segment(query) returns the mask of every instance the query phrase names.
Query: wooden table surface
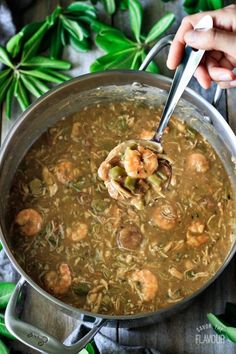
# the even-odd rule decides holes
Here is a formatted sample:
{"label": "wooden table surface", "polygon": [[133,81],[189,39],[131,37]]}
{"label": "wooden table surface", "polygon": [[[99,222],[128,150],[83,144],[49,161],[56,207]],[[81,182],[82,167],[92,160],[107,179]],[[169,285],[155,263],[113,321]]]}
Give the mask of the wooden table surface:
{"label": "wooden table surface", "polygon": [[[236,353],[236,348],[232,343],[221,338],[210,328],[206,318],[207,312],[222,313],[226,301],[236,302],[236,260],[234,259],[219,278],[184,311],[164,321],[151,326],[133,329],[124,329],[118,324],[116,328],[105,328],[101,331],[113,340],[125,345],[141,345],[145,347],[158,349],[162,354],[231,354]],[[65,338],[77,324],[76,320],[59,312],[44,298],[33,290],[29,288],[27,304],[24,311],[24,319],[46,330],[50,333],[61,339]],[[176,14],[177,20],[169,33],[173,33],[177,29],[184,14],[180,5],[182,1],[175,1],[168,3],[156,0],[142,0],[145,9],[144,21],[146,28],[150,27],[159,17],[167,11],[172,11]],[[40,20],[54,9],[58,2],[57,0],[38,0],[22,15],[23,23]],[[101,53],[97,48],[92,51],[84,54],[67,51],[64,56],[73,61],[74,65],[72,75],[76,76],[89,71],[89,64]],[[224,95],[220,109],[236,133],[236,117],[234,117],[236,110],[236,91],[232,89]],[[12,124],[19,114],[19,111],[15,107],[14,117],[9,124],[2,113],[2,140]],[[127,15],[120,13],[114,17],[114,23],[121,28],[127,27]],[[36,352],[19,343],[15,343],[15,347],[20,353],[29,354]],[[165,52],[157,61],[162,69],[163,74],[170,75],[165,66]],[[58,1],[62,5],[66,5],[72,1]],[[212,89],[207,94],[208,99],[213,96]],[[198,90],[204,97],[206,94],[203,90]],[[199,89],[197,84],[191,84]]]}

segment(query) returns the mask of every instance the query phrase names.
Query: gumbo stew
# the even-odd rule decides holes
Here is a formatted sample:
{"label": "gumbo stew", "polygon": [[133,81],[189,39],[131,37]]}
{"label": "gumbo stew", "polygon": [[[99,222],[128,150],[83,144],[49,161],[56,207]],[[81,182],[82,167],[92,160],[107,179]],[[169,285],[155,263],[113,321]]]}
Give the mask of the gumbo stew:
{"label": "gumbo stew", "polygon": [[[108,169],[109,180],[118,183],[126,193],[134,193],[136,187],[143,192],[138,204],[128,202],[122,198],[111,199],[103,180],[98,175],[99,167],[113,148],[124,140],[151,138],[161,112],[160,108],[147,106],[142,102],[126,102],[104,103],[86,107],[77,113],[63,119],[41,136],[29,150],[17,169],[10,193],[8,205],[9,229],[12,250],[18,262],[34,281],[47,291],[68,304],[91,312],[109,315],[129,315],[154,311],[171,305],[192,294],[211,278],[222,264],[232,246],[233,205],[231,184],[223,165],[215,151],[201,135],[177,117],[173,117],[163,137],[165,156],[161,156],[155,166],[148,181],[139,179],[132,165],[134,148],[129,149],[126,156],[130,164],[125,174],[121,163],[111,165]],[[136,155],[146,153],[136,147]],[[137,163],[144,163],[141,156]]]}

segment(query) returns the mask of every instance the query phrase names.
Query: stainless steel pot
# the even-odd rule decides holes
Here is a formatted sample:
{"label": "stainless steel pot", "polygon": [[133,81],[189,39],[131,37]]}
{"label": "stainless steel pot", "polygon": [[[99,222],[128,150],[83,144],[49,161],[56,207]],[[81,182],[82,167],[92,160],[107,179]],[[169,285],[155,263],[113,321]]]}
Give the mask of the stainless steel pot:
{"label": "stainless steel pot", "polygon": [[[167,308],[152,313],[129,316],[112,316],[96,315],[78,309],[66,304],[55,298],[37,285],[18,264],[11,250],[11,242],[8,236],[8,223],[6,213],[6,206],[12,179],[19,164],[26,152],[42,133],[60,119],[79,110],[86,105],[102,102],[118,100],[137,100],[152,104],[160,105],[166,100],[166,94],[172,81],[165,77],[140,71],[109,71],[100,73],[84,75],[63,84],[50,91],[29,107],[16,122],[5,140],[0,153],[0,191],[1,195],[0,202],[0,222],[1,228],[0,239],[9,258],[22,277],[18,284],[6,310],[6,325],[10,332],[21,341],[33,348],[45,353],[78,353],[103,325],[114,325],[118,319],[121,326],[132,327],[150,324],[169,316],[182,309],[193,299],[211,284],[219,275],[227,265],[236,251],[236,243],[234,243],[231,250],[217,273],[203,287],[187,298]],[[22,321],[17,316],[17,303],[26,284],[31,286],[48,299],[59,309],[67,314],[82,320],[86,317],[93,326],[87,335],[71,346],[66,346],[44,331]],[[232,183],[235,198],[236,192],[235,158],[236,154],[236,137],[220,113],[204,99],[191,90],[187,88],[177,108],[179,116],[204,135],[217,152],[223,162]],[[149,61],[156,53],[170,42],[171,38],[167,37],[157,44],[142,67],[143,70]]]}

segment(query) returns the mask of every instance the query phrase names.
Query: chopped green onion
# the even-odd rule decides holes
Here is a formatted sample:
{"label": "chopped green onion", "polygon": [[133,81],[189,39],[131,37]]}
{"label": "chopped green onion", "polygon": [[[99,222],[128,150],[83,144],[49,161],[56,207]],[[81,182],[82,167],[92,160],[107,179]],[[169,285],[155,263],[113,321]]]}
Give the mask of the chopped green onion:
{"label": "chopped green onion", "polygon": [[134,191],[135,189],[136,183],[136,179],[129,176],[128,175],[125,179],[124,183],[124,187],[130,190],[130,191]]}
{"label": "chopped green onion", "polygon": [[116,180],[125,175],[125,171],[122,167],[118,166],[116,166],[112,168],[109,171],[109,178],[113,180]]}

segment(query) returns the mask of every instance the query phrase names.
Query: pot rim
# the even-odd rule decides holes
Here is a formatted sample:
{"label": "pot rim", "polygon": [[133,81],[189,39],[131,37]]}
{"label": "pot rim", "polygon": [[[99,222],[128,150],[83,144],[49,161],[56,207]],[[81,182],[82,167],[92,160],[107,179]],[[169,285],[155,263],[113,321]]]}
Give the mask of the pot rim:
{"label": "pot rim", "polygon": [[[83,310],[72,306],[65,303],[47,292],[36,283],[23,269],[17,262],[4,237],[1,225],[0,226],[0,239],[4,249],[8,257],[16,270],[27,282],[31,286],[44,297],[51,302],[71,313],[75,313],[95,318],[101,318],[109,320],[132,320],[164,314],[168,316],[168,313],[189,302],[195,298],[214,282],[227,266],[233,257],[236,251],[236,242],[234,242],[226,258],[215,274],[200,288],[192,294],[173,304],[167,307],[162,308],[153,312],[147,312],[134,315],[121,315],[117,316],[98,314]],[[33,112],[35,108],[57,92],[75,83],[79,84],[81,82],[85,80],[92,79],[93,77],[102,78],[112,75],[130,75],[130,85],[133,83],[132,76],[139,75],[141,82],[142,77],[149,75],[154,76],[161,81],[169,85],[171,84],[172,80],[166,76],[135,70],[106,70],[108,71],[90,74],[90,73],[79,76],[63,83],[53,88],[32,103],[17,119],[11,128],[3,142],[0,151],[0,168],[4,157],[7,146],[11,143],[12,138],[18,128],[28,115]],[[190,88],[186,88],[184,92],[183,97],[187,94],[202,102],[206,108],[210,109],[221,122],[228,135],[236,141],[236,137],[232,130],[218,110],[214,107],[204,98]],[[97,87],[104,86],[101,80],[101,85]]]}

